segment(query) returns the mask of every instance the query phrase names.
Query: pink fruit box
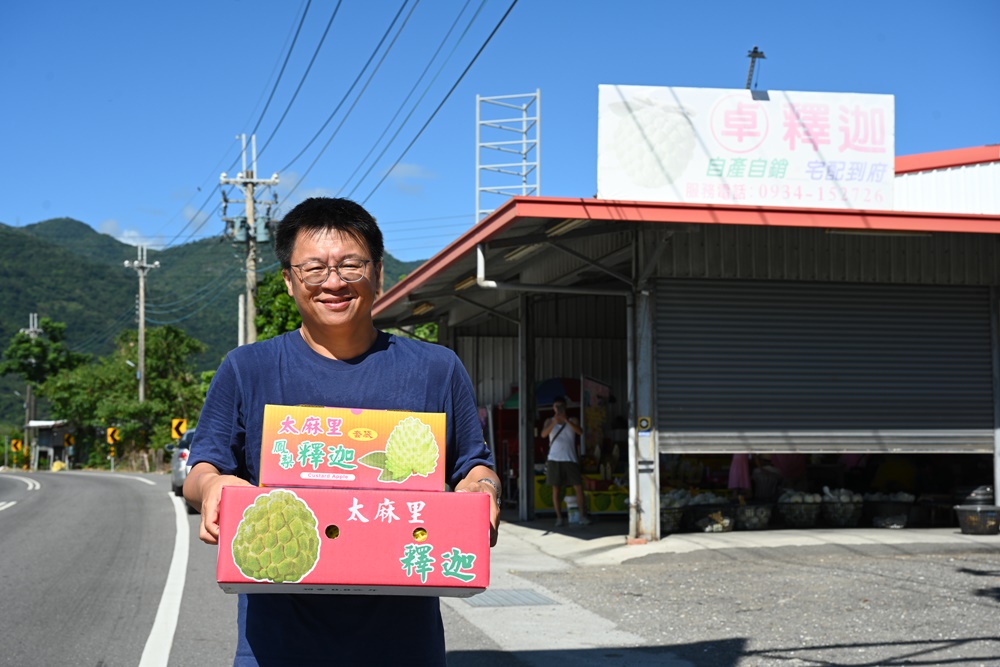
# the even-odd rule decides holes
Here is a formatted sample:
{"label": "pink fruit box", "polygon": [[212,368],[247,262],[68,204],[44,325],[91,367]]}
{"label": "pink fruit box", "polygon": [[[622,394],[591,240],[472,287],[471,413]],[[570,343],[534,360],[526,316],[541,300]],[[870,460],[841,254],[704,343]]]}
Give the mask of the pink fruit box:
{"label": "pink fruit box", "polygon": [[446,414],[347,408],[267,405],[264,412],[259,481],[261,487],[375,488],[442,491],[445,487],[444,470],[444,454],[446,423]]}
{"label": "pink fruit box", "polygon": [[224,488],[221,502],[217,581],[226,593],[288,593],[414,595],[467,597],[486,590],[490,577],[489,538],[490,494],[433,491],[299,488],[293,490],[232,485]]}

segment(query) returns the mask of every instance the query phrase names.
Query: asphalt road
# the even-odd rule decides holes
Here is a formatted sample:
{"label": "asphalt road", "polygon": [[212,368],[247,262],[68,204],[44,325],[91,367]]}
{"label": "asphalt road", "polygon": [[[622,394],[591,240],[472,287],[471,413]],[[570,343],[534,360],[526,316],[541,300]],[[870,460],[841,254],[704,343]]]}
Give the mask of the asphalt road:
{"label": "asphalt road", "polygon": [[[168,475],[63,471],[58,473],[0,473],[0,615],[0,665],[54,667],[163,665],[178,666],[232,665],[236,602],[219,589],[214,578],[215,549],[197,542],[197,515],[187,515],[171,497]],[[163,600],[174,550],[178,519],[185,525],[189,540],[186,566],[181,573],[182,597],[173,612],[173,637],[164,637],[164,623],[155,624]]]}
{"label": "asphalt road", "polygon": [[[854,541],[803,546],[766,546],[759,532],[744,545],[703,540],[699,549],[652,553],[647,549],[622,549],[626,525],[602,522],[594,527],[551,530],[550,519],[528,524],[505,523],[493,560],[490,590],[478,597],[442,601],[450,667],[577,667],[581,665],[692,667],[827,667],[911,665],[961,667],[1000,666],[1000,537],[948,542],[923,540],[919,531],[861,532]],[[120,473],[0,473],[0,665],[220,667],[232,664],[235,636],[235,598],[220,591],[215,581],[215,548],[197,541],[197,515],[188,515],[169,491],[169,476]],[[513,594],[514,602],[487,602],[487,594]],[[893,544],[877,538],[889,534],[913,539]],[[178,543],[178,525],[186,531]]]}

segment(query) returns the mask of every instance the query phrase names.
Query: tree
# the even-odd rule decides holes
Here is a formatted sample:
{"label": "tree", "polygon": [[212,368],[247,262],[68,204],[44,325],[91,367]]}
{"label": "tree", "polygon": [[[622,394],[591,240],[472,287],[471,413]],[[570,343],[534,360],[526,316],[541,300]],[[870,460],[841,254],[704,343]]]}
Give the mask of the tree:
{"label": "tree", "polygon": [[295,330],[301,326],[301,317],[293,298],[288,295],[286,286],[281,271],[266,274],[257,286],[255,323],[257,328],[257,340],[265,340]]}
{"label": "tree", "polygon": [[88,433],[95,442],[102,443],[106,427],[119,428],[122,452],[136,451],[150,446],[157,447],[171,440],[171,420],[175,418],[188,419],[190,424],[195,423],[203,402],[199,380],[192,369],[191,357],[204,351],[205,345],[172,326],[146,329],[146,401],[139,403],[135,370],[128,362],[137,356],[137,331],[128,330],[118,336],[115,352],[99,360],[53,376],[40,387],[40,393],[50,400],[54,417],[69,421],[80,432]]}
{"label": "tree", "polygon": [[44,317],[38,321],[42,334],[34,337],[24,331],[16,333],[4,351],[0,363],[0,375],[13,374],[19,375],[25,382],[36,387],[53,375],[66,370],[71,370],[85,363],[90,359],[89,355],[73,352],[64,344],[66,324]]}

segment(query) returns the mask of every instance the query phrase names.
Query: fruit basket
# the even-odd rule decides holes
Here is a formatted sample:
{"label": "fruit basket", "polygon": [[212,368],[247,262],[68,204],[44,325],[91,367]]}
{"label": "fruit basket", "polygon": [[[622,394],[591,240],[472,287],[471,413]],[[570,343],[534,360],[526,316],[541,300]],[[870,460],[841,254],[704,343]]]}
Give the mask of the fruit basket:
{"label": "fruit basket", "polygon": [[735,507],[736,530],[757,530],[766,529],[769,525],[774,507],[773,503],[758,503],[756,504],[749,504],[739,505]]}
{"label": "fruit basket", "polygon": [[733,506],[724,504],[693,504],[685,507],[683,523],[687,530],[698,532],[728,532],[733,530],[735,523],[735,515]]}
{"label": "fruit basket", "polygon": [[856,493],[846,488],[831,489],[824,485],[822,497],[822,514],[825,524],[832,527],[857,527],[862,517],[864,505],[864,498],[860,493]]}
{"label": "fruit basket", "polygon": [[816,526],[821,511],[822,503],[818,502],[777,502],[778,513],[785,526],[793,528],[811,528]]}
{"label": "fruit basket", "polygon": [[876,528],[884,528],[899,529],[904,528],[908,525],[910,511],[913,505],[913,501],[866,501],[866,511],[871,515],[871,525]]}
{"label": "fruit basket", "polygon": [[831,501],[825,500],[822,504],[822,515],[825,523],[832,527],[857,527],[861,519],[864,507],[863,502],[849,502]]}
{"label": "fruit basket", "polygon": [[985,505],[959,505],[954,508],[958,515],[961,532],[965,534],[988,535],[995,535],[1000,534],[1000,520],[998,520],[998,511],[1000,507]]}
{"label": "fruit basket", "polygon": [[682,527],[682,519],[684,512],[684,507],[673,507],[671,508],[665,508],[661,509],[660,514],[661,523],[660,524],[661,534],[673,533],[681,531]]}

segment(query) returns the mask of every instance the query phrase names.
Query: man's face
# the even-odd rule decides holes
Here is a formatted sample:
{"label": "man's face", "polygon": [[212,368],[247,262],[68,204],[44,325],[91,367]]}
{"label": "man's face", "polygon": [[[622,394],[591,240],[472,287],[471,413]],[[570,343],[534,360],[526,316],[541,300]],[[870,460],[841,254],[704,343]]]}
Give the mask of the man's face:
{"label": "man's face", "polygon": [[564,403],[557,402],[553,404],[553,409],[557,414],[561,414],[565,412],[566,407]]}
{"label": "man's face", "polygon": [[378,289],[381,267],[370,263],[366,267],[365,276],[359,282],[345,283],[334,270],[325,282],[319,285],[309,285],[303,282],[296,265],[311,261],[318,261],[334,267],[346,259],[371,260],[367,247],[352,236],[336,230],[326,230],[318,232],[302,231],[296,239],[291,259],[292,268],[282,272],[290,296],[294,298],[303,320],[303,326],[315,335],[332,328],[342,330],[356,327],[367,332],[372,326],[371,311]]}

